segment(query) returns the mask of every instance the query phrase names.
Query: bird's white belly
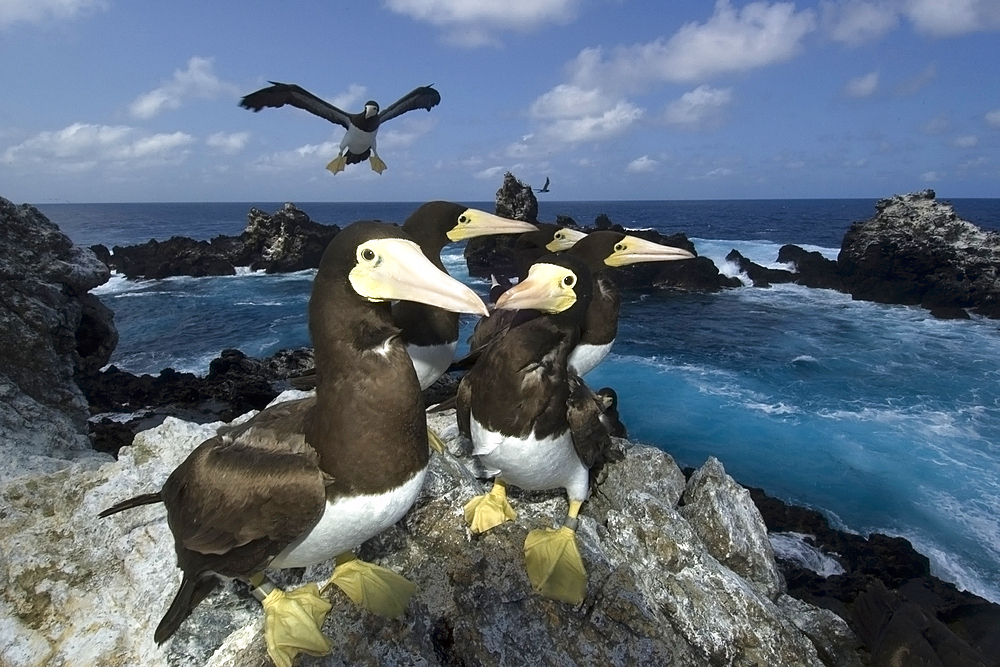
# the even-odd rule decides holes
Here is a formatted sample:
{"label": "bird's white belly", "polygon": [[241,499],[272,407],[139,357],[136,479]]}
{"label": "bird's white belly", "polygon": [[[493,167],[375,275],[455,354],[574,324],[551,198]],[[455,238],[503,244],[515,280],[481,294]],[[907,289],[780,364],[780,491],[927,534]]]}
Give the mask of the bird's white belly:
{"label": "bird's white belly", "polygon": [[600,345],[586,344],[581,343],[576,346],[571,353],[568,360],[568,366],[571,371],[582,377],[588,373],[602,361],[608,354],[613,345],[614,341],[609,343]]}
{"label": "bird's white belly", "polygon": [[442,345],[426,346],[407,345],[407,350],[417,374],[421,389],[426,389],[436,381],[447,369],[453,360],[458,341],[457,340]]}
{"label": "bird's white belly", "polygon": [[342,553],[357,548],[360,544],[394,524],[405,515],[419,495],[427,470],[426,467],[401,486],[385,494],[356,496],[327,502],[322,517],[313,529],[290,545],[270,563],[269,568],[303,567],[331,559]]}
{"label": "bird's white belly", "polygon": [[588,495],[589,473],[577,455],[569,431],[563,435],[538,439],[532,434],[525,438],[510,437],[487,430],[473,416],[470,421],[470,433],[474,448],[473,454],[477,455],[489,474],[494,475],[518,487],[529,490],[546,490],[564,487],[570,499],[584,501]]}
{"label": "bird's white belly", "polygon": [[375,141],[375,132],[365,132],[351,125],[342,140],[340,146],[341,150],[346,147],[351,153],[360,154],[364,152],[374,145]]}

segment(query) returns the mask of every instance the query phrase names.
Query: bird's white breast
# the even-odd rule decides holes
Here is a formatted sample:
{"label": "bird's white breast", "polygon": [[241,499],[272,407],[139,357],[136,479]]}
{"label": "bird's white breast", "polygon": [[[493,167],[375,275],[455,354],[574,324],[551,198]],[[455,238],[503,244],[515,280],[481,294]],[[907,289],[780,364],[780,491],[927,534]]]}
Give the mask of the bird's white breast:
{"label": "bird's white breast", "polygon": [[588,373],[602,361],[608,354],[613,345],[614,341],[598,345],[581,343],[576,346],[571,353],[568,360],[568,366],[571,371],[582,377]]}
{"label": "bird's white breast", "polygon": [[584,501],[588,495],[589,472],[577,456],[569,430],[565,434],[538,439],[532,434],[523,438],[508,436],[487,429],[472,416],[470,423],[470,433],[474,448],[473,454],[478,455],[488,474],[495,475],[514,485],[527,490],[543,490],[565,488],[571,500]]}
{"label": "bird's white breast", "polygon": [[422,346],[412,345],[407,345],[407,350],[417,374],[421,389],[426,389],[436,381],[447,369],[453,360],[458,341],[456,340],[452,342],[439,345]]}
{"label": "bird's white breast", "polygon": [[348,129],[340,145],[341,150],[346,146],[350,152],[356,154],[360,154],[367,150],[374,145],[376,132],[365,132],[352,125]]}
{"label": "bird's white breast", "polygon": [[394,524],[406,514],[418,496],[428,469],[424,468],[402,485],[385,493],[340,498],[332,502],[328,500],[321,518],[313,529],[290,545],[270,563],[269,568],[303,567],[331,559],[342,553],[357,548],[360,544]]}

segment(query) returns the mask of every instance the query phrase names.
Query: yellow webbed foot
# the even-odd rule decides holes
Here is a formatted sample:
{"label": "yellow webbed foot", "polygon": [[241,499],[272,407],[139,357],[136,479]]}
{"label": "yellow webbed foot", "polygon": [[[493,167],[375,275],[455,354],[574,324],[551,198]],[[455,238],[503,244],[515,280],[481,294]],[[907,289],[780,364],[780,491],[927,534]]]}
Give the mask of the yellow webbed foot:
{"label": "yellow webbed foot", "polygon": [[330,171],[335,174],[344,171],[347,163],[346,161],[346,157],[342,156],[339,156],[332,161],[325,167]]}
{"label": "yellow webbed foot", "polygon": [[445,444],[435,432],[429,426],[427,429],[428,442],[431,449],[439,454],[443,455],[446,450]]}
{"label": "yellow webbed foot", "polygon": [[587,585],[587,575],[576,542],[576,532],[568,527],[564,526],[558,529],[539,529],[531,531],[525,540],[524,549],[527,573],[534,589],[545,597],[573,604],[580,604],[585,596]]}
{"label": "yellow webbed foot", "polygon": [[277,667],[290,667],[298,653],[307,653],[314,656],[325,655],[331,651],[332,645],[320,630],[326,615],[332,607],[331,603],[320,595],[318,587],[314,582],[288,592],[275,588],[262,601],[265,615],[264,630],[267,652]]}
{"label": "yellow webbed foot", "polygon": [[498,480],[494,484],[490,492],[473,498],[464,507],[464,514],[467,525],[473,533],[483,533],[507,521],[513,521],[517,515],[506,499],[506,486]]}
{"label": "yellow webbed foot", "polygon": [[409,602],[416,590],[416,586],[404,577],[388,569],[357,559],[353,554],[345,553],[337,557],[336,566],[333,574],[322,590],[325,590],[332,584],[338,586],[355,603],[376,614],[391,618],[399,617],[404,613]]}
{"label": "yellow webbed foot", "polygon": [[387,169],[387,165],[373,152],[369,159],[370,165],[372,170],[380,174],[386,169]]}

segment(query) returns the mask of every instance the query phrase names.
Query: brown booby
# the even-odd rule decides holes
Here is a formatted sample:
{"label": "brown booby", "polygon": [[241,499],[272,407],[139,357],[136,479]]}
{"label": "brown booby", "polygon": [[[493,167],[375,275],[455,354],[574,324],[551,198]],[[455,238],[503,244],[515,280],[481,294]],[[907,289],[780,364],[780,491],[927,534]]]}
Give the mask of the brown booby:
{"label": "brown booby", "polygon": [[474,453],[495,481],[491,491],[468,502],[465,507],[465,519],[474,533],[481,533],[516,517],[506,498],[507,483],[529,490],[565,489],[569,498],[568,518],[560,529],[531,530],[525,542],[526,570],[534,588],[545,596],[576,604],[583,600],[586,590],[586,573],[574,539],[578,513],[589,492],[591,472],[607,462],[622,458],[601,419],[603,404],[568,367],[569,356],[580,336],[580,327],[592,296],[592,281],[585,261],[567,254],[542,257],[530,268],[527,278],[503,294],[496,304],[498,309],[535,309],[541,315],[516,327],[486,351],[460,383],[457,399],[457,416],[460,430],[471,438]]}
{"label": "brown booby", "polygon": [[[619,291],[610,274],[612,269],[636,263],[692,259],[694,255],[683,249],[651,242],[631,235],[609,230],[598,230],[585,235],[569,228],[559,230],[544,247],[550,252],[562,252],[584,259],[590,271],[593,295],[581,327],[581,337],[570,357],[570,369],[581,377],[586,375],[608,355],[616,337],[620,304]],[[480,356],[483,350],[520,323],[535,316],[533,312],[501,314],[480,321],[470,339],[470,354],[460,362],[466,367]]]}
{"label": "brown booby", "polygon": [[386,169],[386,165],[378,156],[376,150],[376,135],[381,124],[404,113],[417,109],[430,110],[441,102],[440,94],[431,85],[416,88],[382,111],[376,101],[369,100],[362,111],[355,114],[349,114],[295,84],[270,82],[271,86],[254,92],[242,98],[239,106],[256,112],[265,107],[277,108],[287,104],[304,110],[345,128],[346,132],[340,144],[338,156],[325,167],[335,174],[343,170],[347,164],[360,163],[369,158],[371,169],[380,174]]}
{"label": "brown booby", "polygon": [[[425,256],[441,271],[447,272],[441,259],[441,251],[447,244],[485,235],[534,233],[538,230],[535,224],[505,218],[453,202],[443,201],[431,201],[420,206],[404,221],[402,228],[420,247]],[[392,308],[394,324],[400,328],[422,389],[428,388],[447,370],[453,359],[458,344],[459,326],[458,314],[444,309],[412,301],[398,301]],[[315,385],[315,371],[306,371],[290,380],[295,388],[310,389]]]}
{"label": "brown booby", "polygon": [[315,349],[317,384],[315,397],[278,404],[202,443],[172,472],[160,491],[126,500],[102,512],[103,517],[134,506],[163,502],[184,581],[154,634],[157,644],[166,641],[223,576],[249,580],[264,607],[267,650],[277,665],[289,665],[297,653],[325,654],[331,647],[319,629],[330,606],[315,583],[285,593],[262,576],[265,569],[302,567],[336,558],[334,574],[324,587],[334,584],[366,609],[388,616],[401,615],[415,587],[397,573],[357,559],[351,554],[361,543],[397,522],[417,499],[429,461],[426,419],[416,376],[390,312],[391,300],[413,300],[460,312],[484,313],[487,309],[474,292],[438,269],[398,226],[364,221],[346,227],[332,240],[321,259],[309,304],[310,331]]}
{"label": "brown booby", "polygon": [[549,191],[550,180],[547,176],[544,184],[542,188],[536,188],[536,191],[540,193],[548,193]]}

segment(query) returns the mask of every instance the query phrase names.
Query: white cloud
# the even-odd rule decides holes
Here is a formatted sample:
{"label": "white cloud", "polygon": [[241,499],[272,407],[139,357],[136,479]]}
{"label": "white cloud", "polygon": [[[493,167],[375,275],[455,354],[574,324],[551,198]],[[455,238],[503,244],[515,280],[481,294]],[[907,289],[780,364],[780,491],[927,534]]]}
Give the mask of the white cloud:
{"label": "white cloud", "polygon": [[847,0],[843,2],[822,2],[824,26],[831,39],[853,46],[857,46],[875,41],[899,25],[898,6],[883,0]]}
{"label": "white cloud", "polygon": [[148,134],[142,134],[129,126],[109,126],[75,123],[61,130],[41,132],[18,145],[8,148],[0,158],[4,163],[12,165],[49,165],[56,169],[89,168],[101,163],[124,164],[130,166],[141,167],[181,161],[186,157],[186,151],[180,150],[196,141],[193,137],[183,132]]}
{"label": "white cloud", "polygon": [[603,92],[596,88],[583,89],[577,86],[566,84],[560,84],[534,101],[530,108],[530,114],[538,118],[575,118],[603,113],[614,106],[614,102],[607,97]]}
{"label": "white cloud", "polygon": [[359,111],[363,101],[367,101],[366,97],[367,87],[356,84],[351,84],[347,91],[327,100],[335,106],[350,113],[356,106]]}
{"label": "white cloud", "polygon": [[178,109],[186,99],[210,99],[222,96],[237,96],[240,90],[234,85],[220,80],[212,71],[212,58],[193,57],[188,61],[186,70],[175,70],[173,78],[166,82],[162,86],[140,96],[128,107],[132,115],[144,119],[153,117],[164,109]]}
{"label": "white cloud", "polygon": [[925,182],[935,182],[941,180],[943,174],[939,172],[933,171],[929,171],[921,174],[920,179]]}
{"label": "white cloud", "polygon": [[472,47],[497,43],[496,32],[502,30],[529,32],[549,23],[564,24],[575,18],[578,0],[507,0],[503,3],[492,0],[386,0],[384,5],[393,11],[444,29],[446,40],[457,45]]}
{"label": "white cloud", "polygon": [[817,21],[813,10],[796,11],[794,4],[786,2],[752,2],[737,11],[728,0],[717,0],[713,15],[703,24],[693,22],[683,26],[669,39],[660,38],[649,43],[617,48],[607,58],[602,47],[584,49],[570,65],[572,83],[583,89],[598,88],[609,90],[636,88],[647,82],[688,82],[733,72],[742,72],[790,60],[801,51],[804,37],[816,29]]}
{"label": "white cloud", "polygon": [[992,110],[986,113],[984,117],[985,122],[989,125],[995,127],[1000,127],[1000,109]]}
{"label": "white cloud", "polygon": [[717,126],[721,121],[721,111],[732,102],[732,88],[723,89],[713,88],[707,85],[703,85],[684,94],[678,99],[671,102],[667,107],[663,119],[669,124],[690,129],[706,129]]}
{"label": "white cloud", "polygon": [[222,132],[218,132],[207,137],[206,143],[209,147],[217,149],[228,154],[234,154],[240,152],[247,145],[250,136],[248,132],[239,132],[228,134]]}
{"label": "white cloud", "polygon": [[39,23],[50,19],[63,20],[71,19],[81,14],[93,11],[106,11],[109,5],[108,0],[0,0],[0,29],[19,23]]}
{"label": "white cloud", "polygon": [[557,119],[541,130],[547,138],[562,142],[571,143],[602,140],[619,136],[642,117],[645,111],[626,101],[620,101],[612,108],[600,114],[584,116],[577,118],[563,118]]}
{"label": "white cloud", "polygon": [[1000,4],[995,0],[905,0],[903,11],[918,31],[941,37],[955,36],[980,31],[990,31],[1000,28]]}
{"label": "white cloud", "polygon": [[337,155],[339,151],[339,139],[335,141],[329,141],[318,144],[307,144],[291,150],[277,152],[261,156],[254,162],[254,168],[259,171],[268,172],[307,168],[314,168],[318,165],[323,166]]}
{"label": "white cloud", "polygon": [[964,149],[975,148],[979,143],[979,138],[975,135],[964,135],[956,138],[953,143],[956,148]]}
{"label": "white cloud", "polygon": [[485,180],[491,180],[502,173],[507,169],[503,166],[494,166],[480,171],[473,175],[475,178]]}
{"label": "white cloud", "polygon": [[379,131],[377,139],[377,148],[382,155],[384,151],[389,151],[401,148],[406,148],[412,145],[420,138],[431,132],[438,123],[433,116],[410,116],[396,121],[385,129]]}
{"label": "white cloud", "polygon": [[629,173],[648,173],[654,171],[656,167],[659,164],[657,160],[651,158],[647,155],[644,155],[632,161],[627,165],[626,170]]}
{"label": "white cloud", "polygon": [[879,71],[873,71],[863,76],[852,79],[844,86],[843,92],[847,97],[858,98],[869,97],[875,93],[878,87],[879,79]]}
{"label": "white cloud", "polygon": [[919,73],[897,85],[894,91],[896,95],[904,97],[916,94],[933,81],[937,76],[936,66],[932,63]]}

